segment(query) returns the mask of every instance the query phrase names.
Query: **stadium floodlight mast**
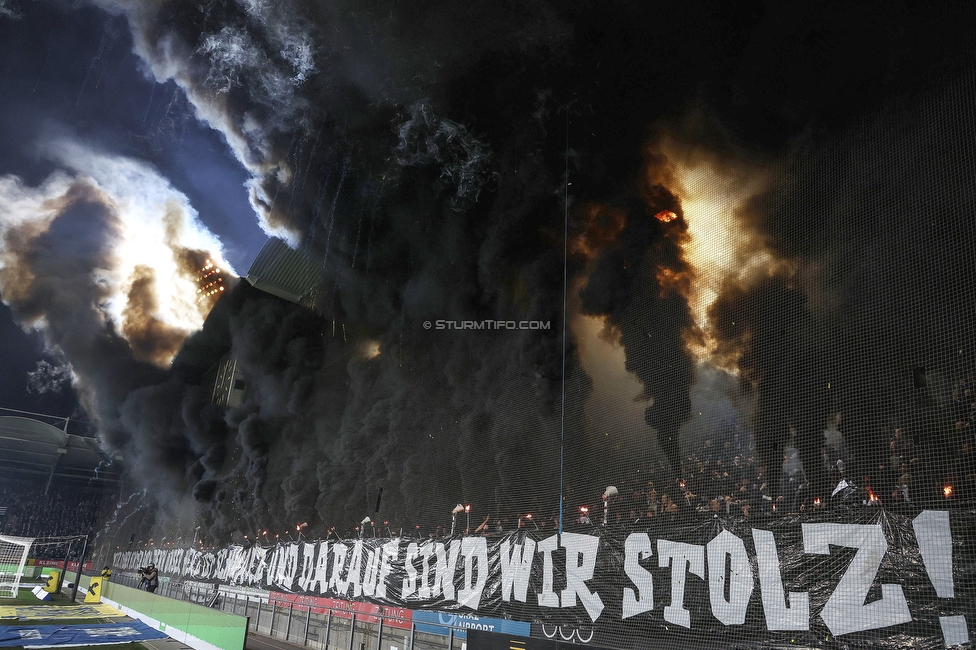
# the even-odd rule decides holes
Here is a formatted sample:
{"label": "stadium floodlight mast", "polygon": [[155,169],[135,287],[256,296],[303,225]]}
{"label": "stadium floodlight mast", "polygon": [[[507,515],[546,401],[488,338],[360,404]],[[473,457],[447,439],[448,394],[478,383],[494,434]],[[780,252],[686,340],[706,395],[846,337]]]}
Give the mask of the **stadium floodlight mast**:
{"label": "stadium floodlight mast", "polygon": [[604,501],[604,514],[603,525],[607,527],[609,520],[609,508],[610,498],[618,494],[617,488],[613,486],[608,486],[602,496]]}

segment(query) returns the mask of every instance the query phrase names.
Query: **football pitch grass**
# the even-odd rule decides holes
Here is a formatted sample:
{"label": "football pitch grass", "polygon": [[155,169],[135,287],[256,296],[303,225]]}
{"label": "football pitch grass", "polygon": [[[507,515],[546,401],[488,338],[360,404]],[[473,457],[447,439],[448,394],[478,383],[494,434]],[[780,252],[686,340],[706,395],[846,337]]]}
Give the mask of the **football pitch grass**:
{"label": "football pitch grass", "polygon": [[[114,617],[106,617],[66,618],[65,608],[80,608],[85,595],[79,591],[75,602],[71,601],[70,594],[52,594],[52,601],[42,601],[36,598],[30,590],[37,584],[23,582],[16,598],[0,598],[0,612],[6,607],[18,607],[29,606],[37,612],[37,616],[10,618],[0,618],[0,626],[38,625],[89,625],[124,620],[128,619],[122,615]],[[131,643],[70,646],[72,650],[154,650],[147,644],[130,642]],[[52,612],[57,612],[58,616],[44,616],[43,611],[48,608]],[[4,650],[8,648],[20,648],[24,646],[6,646]]]}

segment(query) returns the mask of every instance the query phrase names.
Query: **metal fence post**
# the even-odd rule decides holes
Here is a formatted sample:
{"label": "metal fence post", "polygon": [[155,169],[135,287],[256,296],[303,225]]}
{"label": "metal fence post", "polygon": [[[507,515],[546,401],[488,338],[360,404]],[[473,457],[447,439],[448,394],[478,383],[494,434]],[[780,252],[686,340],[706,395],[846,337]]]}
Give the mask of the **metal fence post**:
{"label": "metal fence post", "polygon": [[331,631],[331,626],[333,614],[331,607],[328,612],[326,631],[325,636],[324,643],[324,647],[327,650]]}
{"label": "metal fence post", "polygon": [[453,650],[453,643],[455,634],[455,630],[453,626],[449,628],[449,639],[448,650]]}
{"label": "metal fence post", "polygon": [[262,611],[261,602],[260,596],[257,600],[257,614],[255,624],[255,632],[259,631],[260,619]]}
{"label": "metal fence post", "polygon": [[290,604],[287,623],[286,626],[286,632],[285,637],[286,642],[289,638],[290,634],[290,629],[292,621],[294,608],[294,602],[291,602]]}
{"label": "metal fence post", "polygon": [[414,650],[414,646],[416,627],[416,623],[411,622],[411,625],[409,641],[409,647],[408,645],[409,650]]}
{"label": "metal fence post", "polygon": [[308,642],[308,634],[310,622],[310,616],[311,612],[310,609],[310,605],[307,608],[307,615],[304,628],[303,646],[307,646]]}
{"label": "metal fence post", "polygon": [[350,625],[350,638],[349,643],[348,650],[354,650],[354,634],[356,618],[355,612],[353,612]]}
{"label": "metal fence post", "polygon": [[379,624],[377,642],[377,649],[375,650],[380,650],[382,643],[382,637],[384,625],[384,618],[381,616],[379,620]]}
{"label": "metal fence post", "polygon": [[271,620],[269,628],[269,636],[274,636],[274,629],[276,614],[277,609],[274,602],[273,603],[269,597],[269,603],[271,606],[272,611],[271,616]]}

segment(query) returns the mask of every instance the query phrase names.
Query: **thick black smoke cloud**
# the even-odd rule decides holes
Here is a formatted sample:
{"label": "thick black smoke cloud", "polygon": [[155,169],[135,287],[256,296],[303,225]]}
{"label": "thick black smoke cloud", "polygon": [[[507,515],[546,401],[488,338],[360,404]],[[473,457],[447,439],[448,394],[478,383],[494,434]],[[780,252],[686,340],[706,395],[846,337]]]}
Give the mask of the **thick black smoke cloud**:
{"label": "thick black smoke cloud", "polygon": [[[715,17],[697,9],[623,7],[613,12],[576,5],[403,3],[104,1],[100,5],[126,16],[139,54],[158,80],[176,79],[199,116],[220,132],[252,175],[249,196],[264,226],[306,251],[323,268],[315,312],[279,302],[241,284],[213,315],[208,329],[190,340],[169,374],[129,381],[132,358],[99,357],[127,383],[98,392],[104,402],[89,405],[106,424],[106,444],[121,449],[154,498],[175,513],[186,496],[198,501],[211,539],[310,522],[309,534],[359,522],[384,492],[378,518],[402,525],[443,523],[455,502],[471,501],[479,513],[500,516],[531,510],[548,517],[558,502],[559,385],[563,375],[561,334],[563,209],[579,216],[592,199],[626,213],[626,226],[587,269],[579,258],[571,259],[570,286],[586,276],[583,311],[603,315],[621,334],[628,365],[644,381],[648,430],[655,429],[673,472],[679,466],[677,431],[689,412],[693,365],[682,338],[694,334],[683,283],[692,281],[680,253],[681,218],[667,225],[653,218],[661,210],[683,211],[664,181],[639,185],[640,155],[652,118],[681,115],[703,79],[723,78],[702,92],[709,107],[730,116],[745,111],[758,79],[748,73],[773,28],[751,35],[748,26],[775,20],[759,9]],[[728,290],[713,313],[729,347],[742,345],[739,323],[749,323],[752,348],[742,370],[758,384],[760,452],[773,460],[786,424],[802,428],[804,457],[812,463],[823,409],[822,378],[838,373],[833,338],[848,322],[836,312],[817,311],[816,298],[853,297],[845,273],[839,287],[783,278]],[[791,74],[775,69],[761,84],[775,96],[730,133],[779,147],[825,105],[838,106],[830,91],[777,83]],[[570,347],[567,364],[569,484],[582,492],[610,480],[626,449],[586,456],[578,415],[588,387]],[[810,234],[791,231],[790,187],[752,211],[777,252],[807,270],[839,254],[836,242],[814,251],[789,248]],[[205,388],[210,363],[232,351],[249,385],[246,403],[225,412],[213,406]],[[553,327],[542,332],[443,332],[423,330],[424,320],[547,320]],[[807,188],[807,205],[823,205],[816,191]],[[378,341],[378,357],[360,350]],[[785,59],[796,58],[798,45],[788,45]],[[585,228],[574,215],[574,236]],[[805,30],[792,21],[785,33]]]}
{"label": "thick black smoke cloud", "polygon": [[138,49],[160,79],[172,77],[185,89],[200,115],[223,132],[240,159],[255,175],[250,197],[266,226],[299,241],[317,219],[330,231],[333,210],[326,208],[342,193],[352,202],[380,192],[406,168],[438,165],[437,176],[451,186],[460,200],[476,197],[485,176],[486,147],[467,128],[437,113],[450,99],[448,85],[489,58],[546,53],[568,37],[569,29],[544,1],[513,7],[486,2],[461,8],[446,2],[411,8],[394,4],[228,2],[203,4],[177,1],[151,4],[122,2],[103,4],[127,12]]}
{"label": "thick black smoke cloud", "polygon": [[[172,76],[185,89],[200,116],[219,129],[254,176],[250,197],[266,228],[286,236],[323,266],[317,314],[271,299],[242,286],[225,300],[229,314],[222,333],[248,382],[248,400],[222,418],[185,376],[187,364],[179,357],[168,382],[132,393],[121,408],[141,461],[180,476],[180,489],[202,502],[213,538],[310,523],[313,531],[358,522],[384,491],[379,516],[397,526],[442,522],[457,501],[472,501],[479,516],[506,517],[532,510],[546,519],[559,507],[559,388],[562,375],[562,225],[567,164],[574,175],[586,164],[580,149],[566,149],[565,129],[589,104],[569,104],[566,51],[574,29],[546,3],[519,6],[435,4],[412,8],[391,4],[368,6],[167,2],[150,6],[122,3],[140,52],[160,79]],[[658,209],[680,209],[665,189],[636,187],[618,192],[633,216],[619,246],[606,254],[589,280],[586,311],[609,315],[627,345],[646,336],[629,278],[613,289],[610,304],[600,293],[620,263],[644,269],[640,293],[660,298],[669,315],[690,323],[682,292],[656,286],[658,266],[682,272],[678,242],[652,216]],[[648,387],[648,426],[657,429],[673,466],[677,464],[677,428],[687,414],[690,362],[682,350],[680,329],[667,330],[663,316],[654,353],[666,350],[671,371],[663,378],[639,358],[630,360]],[[569,482],[585,497],[590,487],[613,479],[614,460],[575,452],[580,435],[578,398],[568,409]],[[543,320],[544,331],[425,332],[424,320]],[[568,349],[569,390],[584,397],[588,383]],[[371,339],[379,342],[380,355],[369,359],[359,348]],[[587,147],[580,132],[593,122],[573,127],[576,147]],[[652,239],[660,244],[644,264],[644,248]],[[572,261],[571,280],[585,269],[579,260]],[[183,357],[190,357],[199,337],[188,342]]]}
{"label": "thick black smoke cloud", "polygon": [[[786,273],[760,280],[748,288],[737,285],[729,286],[710,310],[709,316],[721,340],[718,349],[719,356],[730,355],[735,357],[743,388],[758,395],[754,425],[757,441],[757,455],[763,465],[778,468],[784,447],[792,443],[800,452],[808,477],[819,495],[828,489],[828,480],[820,456],[824,430],[831,406],[838,406],[836,401],[831,403],[828,390],[830,368],[836,367],[837,359],[830,357],[830,349],[822,344],[824,333],[818,327],[805,293]],[[791,427],[798,433],[791,440]]]}
{"label": "thick black smoke cloud", "polygon": [[[525,69],[526,59],[546,65],[571,32],[545,3],[522,7],[433,5],[412,9],[390,4],[371,7],[311,4],[173,4],[123,4],[139,50],[160,80],[171,75],[185,89],[200,116],[219,129],[254,176],[250,196],[266,227],[288,237],[322,265],[323,277],[316,313],[272,299],[243,285],[224,300],[227,314],[219,328],[190,339],[166,381],[132,391],[119,407],[140,467],[159,467],[177,490],[205,504],[205,521],[215,539],[310,521],[313,531],[358,522],[383,493],[380,516],[400,526],[443,520],[456,501],[473,501],[484,515],[555,509],[559,429],[555,398],[562,369],[559,325],[562,265],[559,245],[563,143],[548,132],[566,116]],[[203,372],[189,361],[209,338],[226,341],[248,383],[248,400],[221,414],[202,392]],[[423,320],[542,320],[550,325],[545,331],[427,332]],[[456,101],[486,80],[481,99],[506,102],[507,106],[465,106]],[[381,354],[370,359],[360,349],[376,340]]]}
{"label": "thick black smoke cloud", "polygon": [[[954,78],[928,97],[906,104],[894,104],[842,132],[810,140],[787,160],[782,181],[756,199],[745,215],[779,258],[793,262],[756,282],[729,285],[709,312],[721,339],[720,353],[737,356],[743,384],[758,395],[756,426],[760,457],[772,468],[780,468],[783,446],[794,440],[816,493],[829,494],[838,477],[819,455],[829,421],[836,418],[850,453],[843,474],[889,499],[908,471],[912,498],[945,504],[942,488],[948,484],[970,499],[974,360],[972,322],[975,275],[957,263],[972,254],[972,168],[964,142],[971,138],[971,108],[963,98],[973,87],[972,71]],[[907,470],[894,462],[888,445],[897,427],[914,443],[913,452],[904,456]]]}
{"label": "thick black smoke cloud", "polygon": [[681,472],[679,428],[688,417],[691,406],[689,391],[693,376],[693,363],[684,338],[695,330],[688,303],[692,271],[683,258],[682,246],[689,239],[679,200],[666,186],[673,183],[667,159],[650,152],[644,177],[629,195],[621,196],[618,211],[626,221],[618,235],[601,250],[580,294],[583,313],[607,316],[607,324],[619,330],[621,343],[627,352],[627,369],[635,374],[644,385],[643,397],[648,403],[644,420],[656,433],[659,445],[667,459],[672,480]]}

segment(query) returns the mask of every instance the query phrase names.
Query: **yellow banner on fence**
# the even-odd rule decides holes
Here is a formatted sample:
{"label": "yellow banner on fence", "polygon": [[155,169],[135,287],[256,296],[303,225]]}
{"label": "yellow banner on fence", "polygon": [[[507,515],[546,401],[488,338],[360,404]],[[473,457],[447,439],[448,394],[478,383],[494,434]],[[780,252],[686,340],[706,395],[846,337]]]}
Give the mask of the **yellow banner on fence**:
{"label": "yellow banner on fence", "polygon": [[44,591],[48,592],[53,594],[57,592],[58,585],[61,573],[61,570],[55,569],[49,574],[47,583],[45,587],[44,586]]}
{"label": "yellow banner on fence", "polygon": [[104,584],[110,579],[106,577],[93,577],[89,584],[87,593],[84,600],[85,603],[100,603],[101,596]]}

